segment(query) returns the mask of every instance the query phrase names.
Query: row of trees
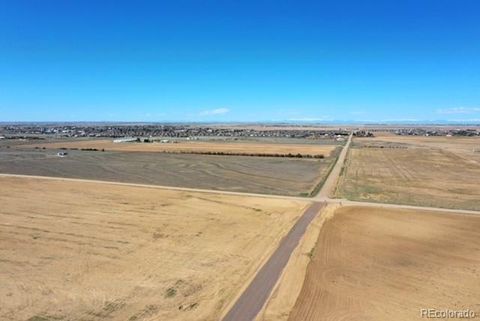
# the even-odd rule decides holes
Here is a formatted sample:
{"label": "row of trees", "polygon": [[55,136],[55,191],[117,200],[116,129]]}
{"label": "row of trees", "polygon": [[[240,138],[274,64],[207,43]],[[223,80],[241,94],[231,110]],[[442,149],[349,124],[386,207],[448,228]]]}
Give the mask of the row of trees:
{"label": "row of trees", "polygon": [[62,147],[58,149],[63,150],[73,150],[90,151],[100,151],[104,152],[105,150],[106,149],[102,149],[100,150],[96,148],[80,148],[82,149],[76,148],[70,148]]}
{"label": "row of trees", "polygon": [[298,154],[288,153],[253,153],[233,152],[211,151],[170,151],[164,150],[163,152],[167,153],[178,154],[194,154],[207,155],[230,156],[239,156],[262,157],[269,157],[292,158],[308,158],[323,159],[325,155],[321,154],[314,154],[316,155],[308,154],[304,154],[296,153]]}
{"label": "row of trees", "polygon": [[363,148],[377,148],[384,149],[382,148],[395,149],[408,149],[408,147],[407,146],[391,145],[364,145]]}

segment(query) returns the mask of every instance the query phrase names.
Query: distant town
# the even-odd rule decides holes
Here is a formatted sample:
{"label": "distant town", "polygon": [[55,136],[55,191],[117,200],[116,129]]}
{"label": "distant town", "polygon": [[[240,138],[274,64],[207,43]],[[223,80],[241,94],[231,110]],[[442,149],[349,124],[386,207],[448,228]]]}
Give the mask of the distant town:
{"label": "distant town", "polygon": [[205,137],[261,137],[284,138],[303,138],[316,139],[328,137],[347,136],[349,132],[345,129],[305,129],[299,128],[279,129],[227,128],[211,126],[179,125],[89,125],[85,126],[79,125],[4,125],[0,127],[0,134],[5,138],[24,138],[35,139],[35,137],[40,139],[45,136],[66,137],[90,137],[107,138],[134,137],[157,137],[180,138]]}
{"label": "distant town", "polygon": [[19,138],[42,139],[47,137],[82,138],[110,138],[133,137],[184,138],[197,139],[201,137],[246,138],[250,137],[257,138],[292,138],[315,139],[336,138],[349,135],[347,134],[352,131],[356,137],[373,137],[375,132],[391,132],[397,135],[414,136],[480,136],[480,126],[460,127],[443,126],[435,127],[427,127],[371,126],[364,128],[354,128],[350,127],[340,128],[316,128],[312,126],[307,127],[290,125],[286,126],[271,125],[267,126],[209,126],[181,124],[177,125],[151,124],[146,125],[142,124],[114,125],[110,124],[92,125],[52,124],[48,125],[40,124],[0,124],[0,139],[15,139]]}

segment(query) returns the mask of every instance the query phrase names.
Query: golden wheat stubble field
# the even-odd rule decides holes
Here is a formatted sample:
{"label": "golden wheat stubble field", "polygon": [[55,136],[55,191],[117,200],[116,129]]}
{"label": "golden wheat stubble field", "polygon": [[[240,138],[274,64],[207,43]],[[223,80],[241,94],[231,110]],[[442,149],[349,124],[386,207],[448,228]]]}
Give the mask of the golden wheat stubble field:
{"label": "golden wheat stubble field", "polygon": [[457,310],[470,309],[480,315],[480,221],[480,216],[449,214],[435,212],[363,207],[344,207],[337,210],[333,218],[324,223],[311,261],[307,270],[307,275],[300,295],[289,317],[289,321],[352,320],[390,321],[423,320],[420,310],[424,308]]}
{"label": "golden wheat stubble field", "polygon": [[337,196],[354,200],[359,200],[437,207],[480,210],[480,138],[434,137],[410,137],[386,136],[384,137],[354,139],[354,147],[350,150],[337,192]]}
{"label": "golden wheat stubble field", "polygon": [[1,177],[0,182],[0,320],[216,320],[237,295],[302,213],[307,203],[281,200],[217,195],[79,182]]}
{"label": "golden wheat stubble field", "polygon": [[81,140],[77,141],[60,142],[30,145],[30,147],[51,148],[65,148],[104,149],[108,151],[139,152],[162,152],[185,153],[198,153],[219,152],[235,154],[283,154],[322,155],[326,157],[339,145],[311,144],[293,144],[265,143],[251,143],[203,142],[189,142],[167,143],[139,143],[133,142],[119,143],[115,143],[111,140]]}

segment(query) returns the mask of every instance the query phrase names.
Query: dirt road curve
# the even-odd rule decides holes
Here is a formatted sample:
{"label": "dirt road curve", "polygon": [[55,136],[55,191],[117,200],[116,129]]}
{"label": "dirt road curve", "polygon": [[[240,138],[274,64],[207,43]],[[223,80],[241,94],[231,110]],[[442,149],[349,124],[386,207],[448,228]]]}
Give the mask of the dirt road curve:
{"label": "dirt road curve", "polygon": [[310,223],[324,206],[324,203],[313,203],[304,213],[287,235],[282,240],[279,246],[273,254],[257,274],[250,284],[223,319],[223,321],[253,321],[264,305],[287,263],[294,249],[295,249]]}
{"label": "dirt road curve", "polygon": [[350,135],[337,160],[333,168],[323,185],[319,192],[314,198],[319,201],[328,200],[334,194],[337,183],[339,177],[349,149],[352,139],[352,133]]}

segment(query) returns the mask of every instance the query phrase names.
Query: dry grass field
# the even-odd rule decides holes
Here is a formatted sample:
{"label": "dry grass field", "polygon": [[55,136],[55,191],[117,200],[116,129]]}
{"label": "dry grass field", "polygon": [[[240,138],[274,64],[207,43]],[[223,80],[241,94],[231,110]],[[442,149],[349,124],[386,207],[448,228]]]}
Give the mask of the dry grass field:
{"label": "dry grass field", "polygon": [[48,320],[217,320],[228,305],[233,300],[301,214],[306,204],[302,202],[194,193],[90,183],[2,177],[0,183],[0,320]]}
{"label": "dry grass field", "polygon": [[437,207],[480,210],[480,153],[474,152],[476,146],[480,148],[480,138],[426,137],[399,137],[393,136],[370,139],[355,139],[354,146],[351,150],[337,192],[337,196],[354,200],[358,200]]}
{"label": "dry grass field", "polygon": [[480,154],[480,137],[463,137],[455,136],[451,137],[441,136],[410,136],[388,135],[379,135],[378,137],[368,138],[369,141],[386,142],[390,142],[404,144],[414,146],[421,146],[431,148],[439,148],[457,153],[463,153],[470,155]]}
{"label": "dry grass field", "polygon": [[320,155],[329,156],[331,152],[335,149],[336,145],[314,144],[286,144],[264,143],[265,144],[238,142],[239,143],[227,142],[200,142],[196,141],[189,142],[167,143],[138,143],[134,142],[124,143],[115,143],[111,140],[82,140],[78,141],[41,143],[31,145],[31,147],[50,148],[56,149],[61,148],[73,148],[84,149],[88,148],[103,149],[110,151],[139,152],[164,152],[187,153],[195,153],[218,152],[238,154],[285,154]]}
{"label": "dry grass field", "polygon": [[480,216],[473,216],[406,210],[360,207],[343,207],[336,211],[335,215],[323,225],[312,260],[308,267],[307,274],[301,293],[289,317],[290,321],[351,320],[390,321],[421,320],[420,309],[425,308],[448,309],[470,309],[480,314],[480,224]]}

